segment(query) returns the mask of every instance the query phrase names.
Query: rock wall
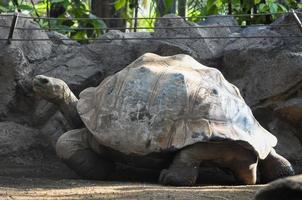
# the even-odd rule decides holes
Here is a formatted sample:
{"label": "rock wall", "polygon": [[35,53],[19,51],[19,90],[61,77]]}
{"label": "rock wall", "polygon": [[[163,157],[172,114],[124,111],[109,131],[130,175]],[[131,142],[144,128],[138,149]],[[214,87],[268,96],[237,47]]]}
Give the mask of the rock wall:
{"label": "rock wall", "polygon": [[[225,18],[211,17],[207,20],[197,24],[186,21],[180,18],[170,20],[171,14],[157,20],[156,27],[171,27],[171,29],[157,29],[152,33],[124,33],[117,31],[111,31],[101,36],[102,39],[120,38],[147,37],[151,40],[111,40],[97,41],[91,44],[83,45],[73,41],[62,40],[64,36],[54,32],[46,32],[42,30],[16,30],[14,37],[28,39],[34,38],[51,39],[50,41],[29,41],[25,42],[15,41],[7,45],[5,41],[0,41],[0,138],[1,165],[0,175],[20,176],[77,177],[57,159],[52,148],[57,138],[69,128],[62,116],[52,104],[40,99],[33,94],[31,82],[33,76],[39,74],[57,77],[66,81],[73,91],[77,94],[86,87],[98,85],[104,78],[122,69],[138,57],[147,52],[155,53],[160,55],[189,54],[203,64],[220,69],[228,80],[238,86],[246,101],[252,108],[256,117],[262,125],[276,135],[279,141],[277,150],[292,162],[298,172],[302,172],[302,113],[302,59],[301,38],[266,38],[248,39],[242,38],[209,40],[209,39],[180,40],[163,38],[180,37],[247,36],[259,35],[268,36],[301,35],[297,26],[282,27],[268,26],[241,28],[196,28],[196,26],[236,25],[236,21],[232,17]],[[17,27],[34,28],[39,27],[34,21],[27,19],[19,19]],[[273,24],[294,23],[293,18],[289,15],[276,20]],[[10,25],[11,19],[0,15],[0,25]],[[0,32],[0,38],[7,38],[8,30],[3,28]],[[188,27],[188,29],[172,29],[178,26]]]}

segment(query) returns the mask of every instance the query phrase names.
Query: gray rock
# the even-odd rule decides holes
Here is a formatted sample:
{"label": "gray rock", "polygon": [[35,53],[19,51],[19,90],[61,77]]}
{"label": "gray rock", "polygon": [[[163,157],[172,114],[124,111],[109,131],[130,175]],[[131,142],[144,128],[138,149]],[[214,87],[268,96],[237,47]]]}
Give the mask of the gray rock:
{"label": "gray rock", "polygon": [[28,127],[12,122],[0,122],[0,168],[1,166],[0,176],[20,176],[43,177],[56,177],[69,178],[76,177],[76,175],[63,165],[55,155],[51,147],[49,142],[40,134],[39,130]]}
{"label": "gray rock", "polygon": [[0,36],[1,40],[0,41],[0,46],[4,46],[5,45],[7,41],[3,40],[6,39],[7,39],[9,35],[9,28],[12,17],[10,16],[6,16],[0,15],[0,25],[4,27],[1,27]]}
{"label": "gray rock", "polygon": [[256,195],[255,200],[298,200],[302,199],[302,175],[296,175],[298,176],[294,176],[281,179],[275,181],[271,183],[263,189],[259,191]]}
{"label": "gray rock", "polygon": [[[242,29],[238,26],[238,24],[235,18],[231,16],[227,16],[220,17],[222,16],[210,15],[212,16],[208,16],[205,20],[198,23],[196,24],[203,26],[223,26],[229,26],[231,27],[226,27],[222,28],[222,30],[224,30],[229,32],[231,33],[238,32]],[[217,29],[212,29],[215,31],[220,30],[221,28]],[[220,34],[222,33],[218,33],[216,34]]]}
{"label": "gray rock", "polygon": [[[242,38],[240,39],[235,39],[226,46],[224,50],[223,64],[222,71],[226,78],[239,87],[245,99],[250,106],[254,106],[271,97],[274,97],[286,92],[297,85],[302,83],[302,67],[300,64],[302,59],[302,55],[299,44],[294,45],[288,45],[283,38],[258,38],[254,39],[248,38]],[[242,31],[238,36],[281,36],[281,34],[267,27],[250,27]]]}
{"label": "gray rock", "polygon": [[0,54],[0,96],[1,94],[0,103],[0,119],[6,116],[9,110],[9,107],[13,105],[15,100],[17,85],[20,86],[27,80],[32,69],[27,63],[23,53],[19,48],[6,47],[1,49]]}
{"label": "gray rock", "polygon": [[[302,60],[301,45],[299,41],[294,42],[288,42],[288,40],[296,40],[292,38],[242,38],[240,39],[235,39],[227,44],[224,50],[223,64],[222,71],[226,78],[236,85],[240,90],[247,103],[252,107],[258,121],[278,138],[277,152],[288,158],[294,165],[297,172],[301,172],[300,162],[301,158],[301,143],[302,139],[300,131],[293,123],[287,124],[291,121],[283,118],[280,112],[285,113],[291,110],[292,102],[291,98],[298,98],[301,96],[302,78],[302,67],[300,63]],[[263,26],[259,27],[248,27],[238,33],[234,33],[235,36],[274,36],[293,35],[298,34],[295,27],[290,27]],[[275,21],[274,24],[285,24],[292,23],[295,21],[288,21],[288,16]],[[292,119],[298,116],[291,115]],[[289,101],[289,103],[284,102]]]}
{"label": "gray rock", "polygon": [[62,45],[68,45],[81,46],[79,45],[81,44],[76,41],[72,40],[65,35],[64,35],[60,33],[51,31],[52,32],[47,32],[47,34],[49,38],[52,42],[53,44]]}
{"label": "gray rock", "polygon": [[[32,148],[39,147],[45,148],[45,146],[47,146],[43,140],[39,135],[39,131],[38,130],[27,127],[17,124],[13,122],[0,122],[0,138],[1,136],[0,143],[0,157],[3,157],[9,155],[23,154],[32,149]],[[23,162],[28,162],[25,160],[23,160]]]}
{"label": "gray rock", "polygon": [[[40,27],[37,23],[30,19],[21,17],[27,16],[20,13],[16,24],[16,28],[13,34],[13,39],[24,39],[29,41],[13,41],[9,46],[16,48],[20,48],[28,60],[32,62],[35,61],[47,58],[50,54],[52,49],[51,42],[49,41],[30,41],[33,39],[49,39],[45,31],[41,30],[28,30],[31,29],[36,29]],[[11,27],[12,16],[1,16],[0,21],[0,25]],[[9,28],[5,28],[0,34],[0,38],[8,38]],[[3,41],[0,46],[6,46],[6,41]],[[27,30],[22,30],[23,27]]]}
{"label": "gray rock", "polygon": [[272,133],[277,137],[278,141],[276,148],[275,147],[276,151],[293,163],[295,168],[298,168],[296,171],[298,173],[302,172],[300,168],[296,166],[296,161],[298,161],[302,160],[302,154],[301,137],[299,137],[299,132],[293,127],[285,122],[278,119],[274,119],[273,121],[269,123],[268,128],[268,130]]}
{"label": "gray rock", "polygon": [[[29,41],[13,41],[9,44],[5,41],[0,40],[0,46],[1,50],[0,55],[0,92],[1,96],[0,103],[0,119],[8,118],[7,117],[9,109],[17,110],[19,109],[17,104],[18,98],[23,98],[31,93],[31,80],[34,68],[34,62],[39,62],[46,59],[51,55],[52,47],[52,43],[49,41],[30,41],[33,39],[48,39],[47,34],[41,30],[27,30],[29,29],[36,29],[40,26],[32,20],[24,18],[21,18],[25,16],[21,14],[17,21],[16,28],[13,35],[13,39],[24,39]],[[8,38],[9,28],[11,26],[12,16],[0,16],[0,26],[6,26],[6,28],[1,28],[0,34],[0,38],[4,39]],[[25,28],[26,30],[21,30],[21,28]]]}
{"label": "gray rock", "polygon": [[277,137],[278,141],[276,148],[276,151],[285,157],[289,159],[289,160],[293,165],[296,173],[302,173],[302,156],[301,158],[302,152],[302,148],[301,144],[302,138],[301,131],[294,126],[276,116],[274,109],[275,103],[271,101],[267,101],[261,106],[255,107],[253,113],[256,119],[260,122],[262,126],[268,130]]}
{"label": "gray rock", "polygon": [[301,97],[290,99],[280,105],[276,108],[275,107],[275,112],[283,119],[296,126],[300,128],[302,128],[302,95]]}
{"label": "gray rock", "polygon": [[[178,37],[183,38],[190,37],[194,38],[207,37],[224,37],[228,36],[232,33],[240,29],[236,29],[227,27],[223,28],[198,28],[198,26],[208,26],[231,25],[238,25],[233,18],[223,18],[223,22],[220,17],[210,17],[206,20],[198,24],[186,21],[180,17],[170,14],[171,15],[166,15],[158,20],[155,27],[160,29],[155,29],[154,37],[163,38],[171,38]],[[188,47],[196,53],[197,57],[193,57],[203,64],[208,65],[206,66],[216,67],[220,65],[220,61],[224,47],[227,43],[229,39],[169,39],[168,42],[177,44],[181,44]],[[186,29],[182,28],[180,29],[175,27],[187,27]],[[165,29],[166,26],[169,29]],[[173,19],[170,18],[173,17]]]}
{"label": "gray rock", "polygon": [[35,71],[35,74],[46,74],[51,75],[55,77],[60,77],[66,80],[66,81],[70,86],[73,90],[80,90],[81,86],[84,87],[88,84],[84,83],[91,79],[91,82],[96,79],[101,80],[103,75],[102,70],[98,68],[98,66],[85,55],[81,51],[81,47],[73,47],[72,51],[67,50],[64,52],[64,56],[57,55],[39,64]]}
{"label": "gray rock", "polygon": [[[96,42],[101,42],[102,44],[102,40],[109,39],[118,39],[141,38],[152,38],[152,37],[151,33],[147,32],[130,32],[126,34],[123,32],[116,30],[111,30],[107,33],[106,33],[99,38],[101,40]],[[109,42],[110,42],[110,40],[106,41]]]}
{"label": "gray rock", "polygon": [[[292,14],[290,13],[281,16],[272,23],[273,26],[270,27],[270,29],[282,35],[301,35],[301,31],[294,18]],[[290,45],[300,43],[301,45],[301,38],[297,37],[292,37],[288,38],[284,38],[283,40]],[[297,14],[301,21],[302,17],[302,13],[297,13]],[[283,26],[278,26],[278,25],[282,25]]]}

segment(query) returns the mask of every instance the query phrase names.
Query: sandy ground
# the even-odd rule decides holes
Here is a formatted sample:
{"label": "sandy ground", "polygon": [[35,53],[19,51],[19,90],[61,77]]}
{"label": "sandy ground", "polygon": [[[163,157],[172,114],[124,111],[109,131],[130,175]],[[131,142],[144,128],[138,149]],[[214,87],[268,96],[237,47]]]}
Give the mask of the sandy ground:
{"label": "sandy ground", "polygon": [[220,200],[253,200],[257,190],[261,189],[264,185],[246,186],[206,186],[184,187],[170,187],[147,183],[113,182],[93,181],[70,179],[63,179],[59,180],[51,179],[25,178],[0,177],[0,199],[6,200],[19,199],[29,200],[44,199],[119,199],[132,200],[137,199],[156,200],[160,199],[169,200],[180,199],[178,200],[194,199],[211,200],[215,199]]}

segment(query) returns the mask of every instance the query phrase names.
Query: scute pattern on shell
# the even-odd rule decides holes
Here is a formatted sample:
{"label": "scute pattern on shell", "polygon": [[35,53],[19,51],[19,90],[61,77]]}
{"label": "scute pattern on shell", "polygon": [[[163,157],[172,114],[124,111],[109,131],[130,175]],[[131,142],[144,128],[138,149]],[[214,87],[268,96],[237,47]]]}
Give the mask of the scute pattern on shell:
{"label": "scute pattern on shell", "polygon": [[243,141],[259,155],[260,159],[264,159],[270,151],[272,147],[276,145],[277,139],[260,125],[254,117],[251,111],[242,98],[238,89],[227,81],[217,69],[207,67],[199,63],[191,57],[186,55],[178,55],[166,57],[162,57],[155,54],[147,53],[142,56],[118,73],[105,79],[98,87],[88,88],[81,93],[78,108],[79,113],[86,126],[101,144],[122,152],[126,154],[138,154],[143,155],[153,152],[166,151],[173,151],[198,142],[205,142],[211,140],[228,140]]}

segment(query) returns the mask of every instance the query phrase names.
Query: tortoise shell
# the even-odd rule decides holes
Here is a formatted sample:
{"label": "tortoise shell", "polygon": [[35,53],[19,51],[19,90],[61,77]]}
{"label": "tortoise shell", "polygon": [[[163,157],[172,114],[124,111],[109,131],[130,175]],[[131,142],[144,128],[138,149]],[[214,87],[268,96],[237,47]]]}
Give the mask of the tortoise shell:
{"label": "tortoise shell", "polygon": [[263,128],[254,117],[249,107],[245,102],[237,88],[226,80],[219,70],[202,65],[188,55],[178,55],[166,57],[159,56],[155,54],[147,53],[140,57],[121,71],[107,78],[96,87],[87,88],[81,93],[77,108],[83,122],[99,143],[124,153],[143,155],[154,152],[169,151],[174,151],[198,142],[231,140],[241,142],[248,148],[253,149],[261,159],[265,158],[277,141],[276,137]]}

